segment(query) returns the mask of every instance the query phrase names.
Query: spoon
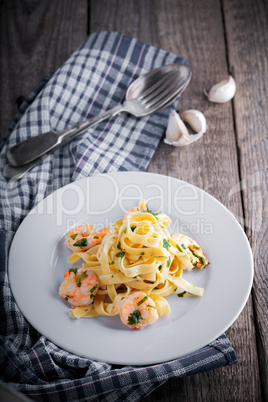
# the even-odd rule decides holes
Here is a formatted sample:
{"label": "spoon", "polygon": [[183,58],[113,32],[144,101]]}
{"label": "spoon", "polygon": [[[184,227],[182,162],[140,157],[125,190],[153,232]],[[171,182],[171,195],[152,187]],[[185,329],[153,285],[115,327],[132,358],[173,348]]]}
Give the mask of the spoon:
{"label": "spoon", "polygon": [[126,112],[137,117],[143,117],[153,113],[165,107],[174,101],[185,89],[189,83],[191,78],[191,71],[187,65],[177,63],[164,66],[153,70],[141,76],[132,83],[129,87],[126,94],[126,100],[121,104],[90,119],[78,124],[72,128],[59,132],[49,132],[33,137],[14,146],[7,151],[7,158],[9,162],[4,169],[4,177],[19,179],[28,171],[40,161],[40,157],[43,159],[51,153],[77,136],[87,129],[108,118],[116,115],[122,112]]}

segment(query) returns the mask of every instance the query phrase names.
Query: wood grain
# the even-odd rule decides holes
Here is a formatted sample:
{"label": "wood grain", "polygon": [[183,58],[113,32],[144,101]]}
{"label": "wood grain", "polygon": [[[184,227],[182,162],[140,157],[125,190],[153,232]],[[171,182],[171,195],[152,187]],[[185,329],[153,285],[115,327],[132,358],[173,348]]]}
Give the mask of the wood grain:
{"label": "wood grain", "polygon": [[267,270],[268,250],[267,246],[268,220],[268,165],[267,161],[268,149],[268,109],[267,104],[268,72],[267,58],[268,50],[268,15],[264,2],[249,0],[242,3],[237,0],[224,0],[224,10],[226,21],[226,31],[230,68],[236,80],[238,89],[234,101],[235,123],[237,134],[237,143],[239,154],[241,187],[243,192],[244,226],[253,248],[255,268],[255,275],[253,287],[254,321],[256,327],[257,343],[263,399],[268,401],[268,334],[267,330],[268,314],[268,304],[267,289],[268,283]]}
{"label": "wood grain", "polygon": [[0,73],[1,105],[0,138],[3,137],[17,110],[17,103],[28,95],[47,73],[54,71],[64,62],[86,37],[87,31],[87,0],[79,0],[75,2],[69,0],[57,2],[46,0],[42,1],[18,0],[0,2],[0,14],[1,18],[0,33]]}
{"label": "wood grain", "polygon": [[[221,3],[217,1],[175,1],[158,1],[124,2],[103,0],[91,4],[90,19],[90,31],[102,29],[116,30],[183,56],[190,61],[193,72],[193,78],[179,105],[180,110],[195,108],[202,111],[207,119],[208,127],[206,135],[193,146],[179,149],[161,143],[147,171],[168,175],[182,179],[204,189],[221,201],[238,217],[243,218],[243,211],[240,191],[232,191],[240,181],[233,111],[231,103],[221,105],[209,103],[204,97],[203,90],[228,75],[228,63]],[[242,400],[257,401],[261,398],[255,330],[253,323],[253,307],[251,297],[239,318],[227,332],[239,357],[239,363],[233,366],[179,380],[171,380],[146,398],[146,402],[160,400],[205,401]],[[124,17],[130,14],[132,19]]]}

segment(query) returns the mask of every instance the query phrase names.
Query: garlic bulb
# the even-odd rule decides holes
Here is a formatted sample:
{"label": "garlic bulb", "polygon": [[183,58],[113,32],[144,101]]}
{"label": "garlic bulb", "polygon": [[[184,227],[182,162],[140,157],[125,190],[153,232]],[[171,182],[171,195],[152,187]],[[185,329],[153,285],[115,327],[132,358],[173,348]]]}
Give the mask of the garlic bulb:
{"label": "garlic bulb", "polygon": [[[178,113],[174,110],[170,116],[168,124],[166,131],[166,137],[164,141],[167,144],[175,146],[185,146],[190,144],[196,141],[201,138],[206,131],[206,120],[204,115],[200,112],[196,110],[188,110],[182,113],[181,118]],[[189,124],[192,129],[198,133],[196,134],[189,134],[188,130],[184,123],[184,121]]]}
{"label": "garlic bulb", "polygon": [[207,96],[209,101],[219,103],[223,103],[227,102],[233,98],[236,92],[236,85],[235,81],[232,76],[228,76],[227,78],[211,87],[211,88],[208,93],[204,91],[206,96]]}

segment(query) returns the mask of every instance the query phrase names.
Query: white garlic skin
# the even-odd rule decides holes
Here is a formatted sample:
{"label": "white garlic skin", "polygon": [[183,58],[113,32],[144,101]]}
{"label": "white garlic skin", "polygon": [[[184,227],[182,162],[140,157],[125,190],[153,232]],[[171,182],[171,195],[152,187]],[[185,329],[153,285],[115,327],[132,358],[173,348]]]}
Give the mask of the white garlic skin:
{"label": "white garlic skin", "polygon": [[188,138],[189,136],[188,130],[187,128],[181,119],[178,113],[174,110],[171,114],[169,118],[168,125],[166,131],[166,137],[165,142],[169,144],[171,144],[177,141],[182,137]]}
{"label": "white garlic skin", "polygon": [[204,114],[197,110],[191,109],[186,111],[181,114],[181,117],[184,122],[188,123],[191,128],[197,133],[201,133],[199,132],[205,133],[206,131],[206,120]]}
{"label": "white garlic skin", "polygon": [[232,76],[228,76],[227,78],[220,82],[212,86],[208,93],[205,91],[206,96],[207,96],[209,101],[211,102],[220,103],[224,103],[230,101],[234,96],[236,92],[236,85],[235,81]]}
{"label": "white garlic skin", "polygon": [[[182,120],[178,113],[174,110],[170,116],[168,124],[166,131],[166,137],[164,140],[165,144],[172,145],[178,147],[182,147],[190,144],[200,139],[206,130],[206,121],[205,117],[202,113],[197,110],[191,109],[193,110],[188,110],[182,113]],[[188,123],[193,130],[197,132],[197,134],[189,134],[188,130],[183,121],[183,120]]]}

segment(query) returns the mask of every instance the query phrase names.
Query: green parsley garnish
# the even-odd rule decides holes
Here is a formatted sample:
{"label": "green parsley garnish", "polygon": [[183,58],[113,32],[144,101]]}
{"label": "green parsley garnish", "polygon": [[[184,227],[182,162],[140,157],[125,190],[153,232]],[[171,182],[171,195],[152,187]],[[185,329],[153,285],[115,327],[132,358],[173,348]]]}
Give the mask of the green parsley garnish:
{"label": "green parsley garnish", "polygon": [[97,288],[97,284],[96,284],[93,286],[94,287],[90,289],[90,293],[93,293],[96,288]]}
{"label": "green parsley garnish", "polygon": [[70,268],[69,271],[69,273],[73,272],[75,275],[77,272],[78,268]]}
{"label": "green parsley garnish", "polygon": [[141,313],[139,311],[135,310],[134,309],[133,313],[130,314],[128,318],[128,323],[129,325],[133,325],[139,323],[140,323],[139,317],[140,318],[142,319]]}
{"label": "green parsley garnish", "polygon": [[134,233],[134,229],[135,230],[137,226],[133,225],[132,224],[131,229]]}
{"label": "green parsley garnish", "polygon": [[121,258],[126,254],[122,251],[121,251],[117,253],[116,256],[117,257],[121,257]]}
{"label": "green parsley garnish", "polygon": [[182,248],[184,249],[188,248],[183,244],[181,244]]}
{"label": "green parsley garnish", "polygon": [[192,254],[197,258],[199,259],[202,265],[201,264],[200,270],[204,269],[205,267],[205,259],[203,257],[198,255],[191,250]]}
{"label": "green parsley garnish", "polygon": [[83,274],[78,275],[77,280],[76,282],[79,287],[81,286],[81,279],[85,278],[87,277],[87,273],[86,271],[82,273]]}
{"label": "green parsley garnish", "polygon": [[113,261],[109,264],[113,265],[114,263],[114,261]]}
{"label": "green parsley garnish", "polygon": [[139,255],[144,255],[146,253],[143,252]]}
{"label": "green parsley garnish", "polygon": [[86,238],[82,238],[82,239],[73,244],[73,246],[82,248],[83,247],[87,246],[87,240]]}
{"label": "green parsley garnish", "polygon": [[176,243],[176,247],[179,251],[179,252],[183,253],[183,251],[179,245],[177,244]]}
{"label": "green parsley garnish", "polygon": [[146,301],[149,296],[147,295],[137,303],[137,306],[139,306],[144,302]]}
{"label": "green parsley garnish", "polygon": [[165,239],[163,241],[163,247],[167,249],[167,252],[170,246],[169,241]]}
{"label": "green parsley garnish", "polygon": [[93,286],[94,287],[90,289],[90,294],[91,292],[90,296],[90,300],[91,299],[96,296],[95,295],[94,293],[93,295],[94,290],[97,288],[97,284]]}
{"label": "green parsley garnish", "polygon": [[176,295],[179,297],[183,297],[186,293],[186,291],[182,292]]}
{"label": "green parsley garnish", "polygon": [[94,236],[94,239],[99,239],[99,236]]}
{"label": "green parsley garnish", "polygon": [[74,241],[77,235],[77,233],[73,235],[71,235],[71,237]]}
{"label": "green parsley garnish", "polygon": [[147,210],[145,211],[151,214],[158,220],[160,219],[158,218],[156,213],[152,212],[152,210],[149,210],[148,206],[146,203]]}
{"label": "green parsley garnish", "polygon": [[171,262],[171,260],[169,256],[167,263],[167,267],[169,267]]}
{"label": "green parsley garnish", "polygon": [[155,308],[156,310],[156,307],[151,305],[147,305],[147,307]]}
{"label": "green parsley garnish", "polygon": [[160,271],[162,269],[162,265],[161,264],[158,268]]}
{"label": "green parsley garnish", "polygon": [[193,244],[192,247],[197,250],[200,250],[200,247]]}
{"label": "green parsley garnish", "polygon": [[117,247],[119,250],[122,250],[116,254],[116,257],[123,257],[125,253],[124,253],[122,249],[121,244],[122,243],[118,242]]}
{"label": "green parsley garnish", "polygon": [[72,298],[68,295],[66,295],[65,299],[67,302],[69,298]]}

